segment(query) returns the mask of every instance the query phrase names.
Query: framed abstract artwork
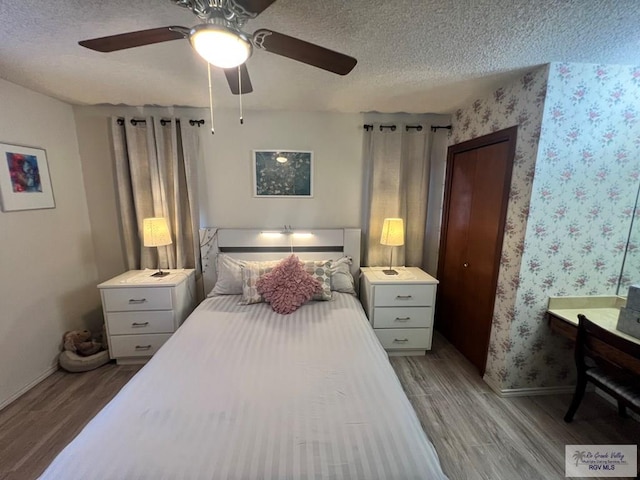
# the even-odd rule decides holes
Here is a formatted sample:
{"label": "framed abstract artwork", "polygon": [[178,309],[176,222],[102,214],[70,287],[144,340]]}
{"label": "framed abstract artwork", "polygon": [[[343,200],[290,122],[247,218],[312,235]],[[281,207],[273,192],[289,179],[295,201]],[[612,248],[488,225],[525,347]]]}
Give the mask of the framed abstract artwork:
{"label": "framed abstract artwork", "polygon": [[300,198],[313,198],[313,152],[309,151],[275,150],[253,150],[254,197]]}
{"label": "framed abstract artwork", "polygon": [[55,208],[54,200],[45,149],[0,143],[0,201],[3,212],[21,210]]}

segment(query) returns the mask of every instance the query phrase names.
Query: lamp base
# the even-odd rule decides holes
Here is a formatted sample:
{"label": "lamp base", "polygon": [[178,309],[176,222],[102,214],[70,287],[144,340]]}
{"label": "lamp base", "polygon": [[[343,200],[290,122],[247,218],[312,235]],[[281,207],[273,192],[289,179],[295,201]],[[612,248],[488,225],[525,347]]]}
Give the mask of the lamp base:
{"label": "lamp base", "polygon": [[386,269],[381,271],[386,275],[398,275],[398,272],[396,270],[390,269]]}
{"label": "lamp base", "polygon": [[162,271],[160,270],[151,275],[153,277],[163,277],[167,275],[169,275],[170,272],[166,271]]}

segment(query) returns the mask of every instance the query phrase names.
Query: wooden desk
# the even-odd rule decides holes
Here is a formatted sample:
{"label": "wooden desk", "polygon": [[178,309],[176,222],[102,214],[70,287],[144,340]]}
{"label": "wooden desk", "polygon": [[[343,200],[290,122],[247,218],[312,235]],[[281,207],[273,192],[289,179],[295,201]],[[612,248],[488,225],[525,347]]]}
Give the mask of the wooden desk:
{"label": "wooden desk", "polygon": [[620,308],[625,305],[625,299],[621,297],[609,296],[594,296],[590,297],[550,297],[547,313],[549,317],[549,323],[551,330],[575,341],[577,332],[578,320],[577,314],[584,314],[588,319],[616,335],[629,341],[640,345],[640,339],[619,331],[616,327]]}
{"label": "wooden desk", "polygon": [[[597,363],[607,365],[608,369],[595,368],[589,378],[589,367],[585,371],[584,354],[577,363],[578,377],[582,374],[584,382],[578,382],[572,403],[565,417],[565,421],[570,422],[579,405],[588,381],[592,382],[610,396],[617,402],[619,415],[626,416],[627,406],[636,412],[640,412],[637,386],[627,389],[629,374],[640,377],[640,356],[639,351],[640,339],[621,332],[616,328],[620,308],[626,305],[626,299],[619,297],[550,297],[547,312],[551,330],[575,341],[578,329],[578,314],[584,315],[587,319],[613,334],[616,338],[601,333],[597,336],[590,337],[576,352],[583,350],[588,346],[592,360],[594,352],[600,357]],[[603,372],[607,372],[608,379],[603,380]],[[616,368],[611,370],[613,364]]]}

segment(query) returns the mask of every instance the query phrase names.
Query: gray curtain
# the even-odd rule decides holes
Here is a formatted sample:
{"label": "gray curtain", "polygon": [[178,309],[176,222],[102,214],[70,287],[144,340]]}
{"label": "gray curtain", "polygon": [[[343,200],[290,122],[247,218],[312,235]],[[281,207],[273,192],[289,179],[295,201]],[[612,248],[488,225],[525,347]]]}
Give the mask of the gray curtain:
{"label": "gray curtain", "polygon": [[[189,121],[173,118],[162,121],[158,118],[146,117],[144,123],[138,122],[134,125],[129,117],[125,117],[123,125],[119,125],[117,117],[111,118],[116,165],[116,177],[127,265],[129,269],[150,268],[195,268],[197,279],[201,273],[199,246],[199,225],[196,166],[199,153],[197,129],[189,125]],[[149,217],[165,217],[169,223],[173,244],[163,247],[144,247],[142,235],[143,219]]]}
{"label": "gray curtain", "polygon": [[399,217],[404,219],[405,229],[405,245],[401,247],[393,247],[393,264],[422,267],[424,250],[432,136],[430,131],[424,124],[421,132],[416,129],[408,129],[402,124],[396,125],[395,132],[387,128],[381,129],[379,124],[374,124],[372,128],[365,132],[364,144],[365,186],[365,203],[363,224],[364,236],[364,265],[373,266],[389,266],[391,247],[380,245],[380,238],[384,217]]}

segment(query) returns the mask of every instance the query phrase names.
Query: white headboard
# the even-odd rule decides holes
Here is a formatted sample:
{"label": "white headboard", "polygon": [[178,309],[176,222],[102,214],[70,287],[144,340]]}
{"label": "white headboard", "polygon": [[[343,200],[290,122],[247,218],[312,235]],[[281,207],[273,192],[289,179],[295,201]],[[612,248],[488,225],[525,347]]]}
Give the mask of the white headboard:
{"label": "white headboard", "polygon": [[300,235],[304,231],[296,232],[288,232],[278,235],[278,231],[267,229],[231,229],[212,227],[200,228],[200,240],[204,290],[205,294],[212,290],[216,280],[215,262],[217,253],[222,252],[244,260],[266,260],[284,258],[294,252],[301,260],[313,260],[336,259],[344,255],[349,255],[352,259],[351,272],[357,284],[360,266],[361,230],[349,228],[343,229],[305,229],[304,233],[309,235]]}

